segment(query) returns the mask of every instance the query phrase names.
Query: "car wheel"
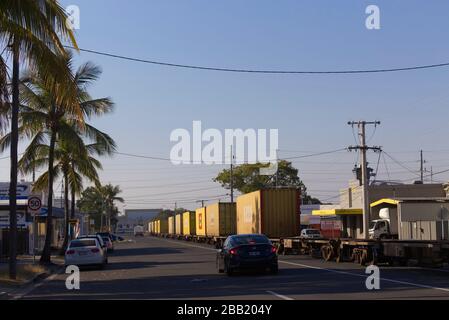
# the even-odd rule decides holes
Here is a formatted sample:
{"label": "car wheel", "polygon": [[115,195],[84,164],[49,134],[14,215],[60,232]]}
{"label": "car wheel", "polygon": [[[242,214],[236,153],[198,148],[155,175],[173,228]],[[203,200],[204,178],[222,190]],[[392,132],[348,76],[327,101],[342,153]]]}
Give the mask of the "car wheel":
{"label": "car wheel", "polygon": [[234,271],[233,268],[232,268],[227,264],[225,264],[225,268],[224,273],[225,271],[228,276],[232,276],[234,275]]}

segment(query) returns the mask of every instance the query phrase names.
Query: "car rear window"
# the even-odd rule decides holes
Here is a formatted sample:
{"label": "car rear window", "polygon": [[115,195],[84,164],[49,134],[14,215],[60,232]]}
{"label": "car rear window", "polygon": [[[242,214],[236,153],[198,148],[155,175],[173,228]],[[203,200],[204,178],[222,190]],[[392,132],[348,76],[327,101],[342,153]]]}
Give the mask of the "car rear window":
{"label": "car rear window", "polygon": [[72,241],[70,244],[70,248],[74,248],[87,247],[96,246],[96,242],[95,239],[82,239],[84,240],[80,240]]}
{"label": "car rear window", "polygon": [[240,236],[234,237],[232,238],[232,242],[236,245],[258,244],[269,244],[270,242],[268,238],[264,236],[256,235],[252,235],[248,236]]}

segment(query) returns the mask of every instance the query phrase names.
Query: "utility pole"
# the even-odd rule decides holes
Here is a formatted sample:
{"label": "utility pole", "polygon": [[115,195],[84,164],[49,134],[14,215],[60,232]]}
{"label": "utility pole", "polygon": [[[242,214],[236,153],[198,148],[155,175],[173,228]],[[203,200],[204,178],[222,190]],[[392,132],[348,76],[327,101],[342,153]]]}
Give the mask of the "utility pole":
{"label": "utility pole", "polygon": [[380,147],[368,147],[366,144],[366,131],[365,129],[366,125],[372,125],[376,126],[381,124],[380,121],[375,121],[371,122],[365,121],[358,121],[356,122],[348,122],[348,125],[354,126],[357,125],[359,133],[360,142],[359,146],[350,146],[348,150],[360,150],[361,160],[362,187],[362,195],[363,217],[363,228],[364,238],[368,240],[369,236],[370,210],[369,196],[368,185],[369,179],[368,174],[366,150],[382,151]]}
{"label": "utility pole", "polygon": [[433,182],[433,166],[431,166],[430,173],[430,180],[432,184]]}
{"label": "utility pole", "polygon": [[424,171],[426,171],[426,168],[425,170],[424,165],[426,162],[423,157],[423,150],[420,150],[420,172],[421,182],[424,183]]}
{"label": "utility pole", "polygon": [[203,209],[204,205],[204,204],[206,200],[198,200],[197,203],[201,202],[201,206]]}
{"label": "utility pole", "polygon": [[230,193],[231,199],[231,203],[235,202],[234,201],[233,178],[233,162],[234,158],[233,151],[233,147],[231,144],[230,148],[231,156],[230,161],[231,159],[230,170],[230,185],[231,195]]}

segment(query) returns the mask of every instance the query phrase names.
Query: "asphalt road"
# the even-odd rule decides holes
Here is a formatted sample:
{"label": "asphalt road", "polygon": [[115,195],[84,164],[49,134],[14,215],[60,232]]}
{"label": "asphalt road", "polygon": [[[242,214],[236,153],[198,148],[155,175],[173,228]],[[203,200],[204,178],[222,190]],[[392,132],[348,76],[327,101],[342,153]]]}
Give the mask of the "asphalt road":
{"label": "asphalt road", "polygon": [[115,252],[109,257],[109,265],[103,270],[82,270],[80,290],[68,291],[65,286],[66,273],[55,275],[18,298],[25,299],[201,299],[234,299],[238,300],[255,299],[259,300],[272,299],[327,299],[449,299],[449,270],[439,270],[415,268],[381,267],[380,276],[380,290],[369,291],[365,284],[366,278],[365,269],[355,264],[326,262],[306,256],[280,256],[280,271],[278,275],[246,274],[231,277],[215,272],[215,250],[210,246],[182,241],[146,237],[135,239],[131,242],[118,244]]}

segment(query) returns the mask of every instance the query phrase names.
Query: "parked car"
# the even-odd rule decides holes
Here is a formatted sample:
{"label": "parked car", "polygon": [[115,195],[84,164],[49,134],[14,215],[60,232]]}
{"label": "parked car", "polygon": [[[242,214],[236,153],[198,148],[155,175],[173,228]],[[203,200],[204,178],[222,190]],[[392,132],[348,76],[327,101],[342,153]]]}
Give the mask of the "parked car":
{"label": "parked car", "polygon": [[255,234],[250,234],[246,235],[237,235],[229,236],[225,241],[222,248],[218,250],[216,260],[217,269],[219,273],[225,272],[229,275],[231,275],[236,271],[247,269],[247,270],[256,269],[269,269],[271,273],[276,274],[278,271],[278,265],[277,248],[273,246],[270,240],[265,235]]}
{"label": "parked car", "polygon": [[105,237],[109,237],[111,241],[116,241],[113,238],[112,234],[109,232],[97,232],[97,235],[99,235],[103,238]]}
{"label": "parked car", "polygon": [[322,235],[320,231],[315,229],[303,229],[300,234],[300,237],[306,239],[315,239],[322,238]]}
{"label": "parked car", "polygon": [[115,234],[111,234],[111,235],[113,242],[120,242],[125,240],[124,238]]}
{"label": "parked car", "polygon": [[107,264],[108,260],[107,256],[100,243],[97,238],[85,238],[79,239],[72,240],[69,244],[67,249],[65,253],[65,266],[72,265],[82,266],[97,265],[103,268]]}
{"label": "parked car", "polygon": [[105,253],[107,256],[107,246],[104,242],[103,238],[101,236],[97,235],[83,235],[85,236],[80,236],[76,239],[97,239],[102,249]]}
{"label": "parked car", "polygon": [[105,236],[101,238],[103,239],[103,240],[106,245],[107,251],[109,252],[113,252],[114,250],[114,246],[112,241],[109,237]]}

